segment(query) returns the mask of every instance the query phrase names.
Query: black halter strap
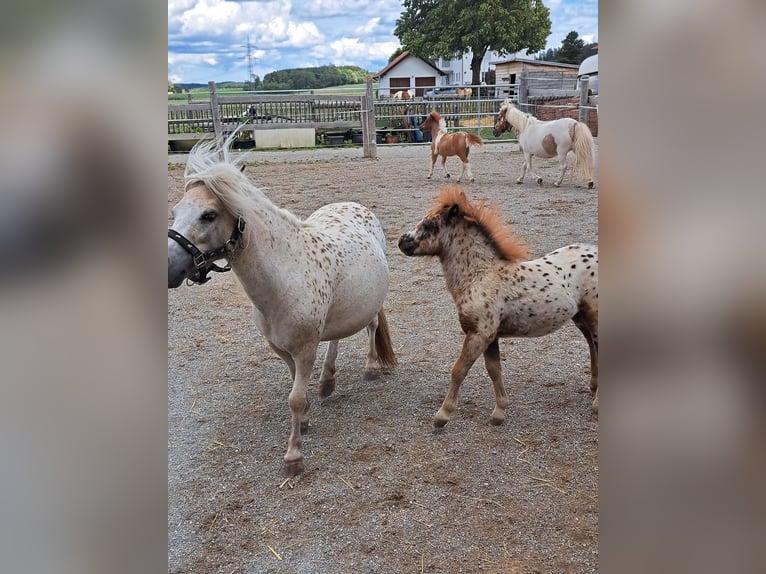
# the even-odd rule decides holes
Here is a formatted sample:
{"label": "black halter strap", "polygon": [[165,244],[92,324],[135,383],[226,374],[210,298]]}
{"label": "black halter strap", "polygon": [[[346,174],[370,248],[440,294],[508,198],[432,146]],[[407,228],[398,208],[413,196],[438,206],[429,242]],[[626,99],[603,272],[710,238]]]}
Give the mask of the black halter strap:
{"label": "black halter strap", "polygon": [[231,267],[228,261],[225,267],[218,266],[215,261],[223,257],[227,257],[237,243],[241,244],[242,233],[244,229],[245,222],[240,217],[233,230],[230,238],[223,246],[203,253],[196,245],[181,234],[172,229],[168,229],[168,237],[174,240],[186,251],[192,256],[194,266],[197,272],[194,276],[189,278],[189,280],[200,285],[206,283],[210,279],[207,275],[209,271],[224,272],[231,270]]}

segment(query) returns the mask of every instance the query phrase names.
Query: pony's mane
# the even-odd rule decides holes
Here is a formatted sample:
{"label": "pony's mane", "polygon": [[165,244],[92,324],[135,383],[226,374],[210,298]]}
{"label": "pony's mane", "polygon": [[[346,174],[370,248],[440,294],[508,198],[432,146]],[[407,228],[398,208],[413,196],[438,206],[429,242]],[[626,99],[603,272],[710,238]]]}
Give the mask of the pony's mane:
{"label": "pony's mane", "polygon": [[513,126],[515,131],[519,133],[522,132],[531,124],[538,121],[535,117],[528,113],[523,112],[514,106],[510,99],[506,99],[501,105],[501,110],[504,106],[506,110],[505,115],[506,121]]}
{"label": "pony's mane", "polygon": [[440,115],[438,111],[432,110],[428,115],[438,124],[440,131],[446,131],[446,122],[444,118]]}
{"label": "pony's mane", "polygon": [[236,138],[238,130],[236,130],[227,138],[218,138],[208,141],[203,141],[195,145],[188,156],[184,176],[184,190],[201,183],[216,196],[232,214],[243,218],[258,207],[266,205],[297,222],[301,221],[295,215],[274,205],[248,178],[240,169],[241,160],[232,156],[230,152],[231,145]]}
{"label": "pony's mane", "polygon": [[486,198],[473,203],[469,201],[460,186],[454,184],[446,186],[433,198],[435,206],[427,215],[433,216],[445,209],[450,209],[457,204],[461,215],[467,220],[476,224],[494,244],[502,258],[512,262],[526,260],[530,257],[526,244],[513,231],[511,225],[502,219],[498,205],[494,202],[488,203]]}

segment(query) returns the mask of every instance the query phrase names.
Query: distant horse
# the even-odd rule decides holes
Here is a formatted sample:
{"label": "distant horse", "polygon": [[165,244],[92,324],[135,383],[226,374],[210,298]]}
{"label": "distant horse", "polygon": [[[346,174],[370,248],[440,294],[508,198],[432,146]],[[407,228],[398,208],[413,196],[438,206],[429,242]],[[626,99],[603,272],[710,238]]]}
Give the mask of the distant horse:
{"label": "distant horse", "polygon": [[472,95],[472,88],[468,87],[464,88],[457,88],[456,93],[459,97],[466,99],[469,99]]}
{"label": "distant horse", "polygon": [[420,130],[424,133],[430,131],[431,135],[431,167],[427,179],[431,179],[437,158],[441,155],[442,159],[442,167],[446,178],[451,177],[446,168],[445,163],[448,156],[458,155],[463,164],[461,174],[456,181],[460,182],[466,171],[470,182],[474,181],[468,154],[471,146],[479,146],[483,145],[483,140],[477,135],[460,131],[448,133],[446,127],[446,122],[436,110],[431,112],[420,126]]}
{"label": "distant horse", "polygon": [[520,111],[507,99],[501,104],[493,131],[495,137],[512,128],[517,134],[520,147],[524,155],[524,161],[521,174],[516,183],[522,184],[527,169],[531,171],[539,185],[544,180],[532,170],[532,157],[549,158],[557,157],[560,165],[560,176],[553,184],[557,187],[561,185],[567,166],[567,155],[570,150],[574,153],[573,171],[580,173],[587,182],[589,189],[594,187],[593,175],[594,165],[594,144],[592,135],[587,125],[571,118],[562,118],[550,121],[542,121],[529,114]]}
{"label": "distant horse", "polygon": [[437,255],[441,261],[447,286],[456,305],[460,324],[465,336],[460,355],[452,368],[448,392],[434,420],[435,427],[444,427],[455,409],[461,384],[474,362],[483,354],[487,371],[493,383],[496,402],[490,421],[496,425],[503,422],[508,400],[502,378],[498,339],[502,337],[535,337],[550,334],[572,320],[584,336],[589,346],[591,363],[590,388],[595,394],[591,409],[598,412],[598,300],[597,281],[598,247],[582,244],[573,244],[562,247],[538,259],[528,261],[527,248],[504,221],[495,204],[485,205],[485,201],[470,203],[458,185],[445,186],[435,200],[435,205],[411,231],[401,236],[398,244],[401,251],[408,256]]}
{"label": "distant horse", "polygon": [[[173,208],[174,224],[168,231],[168,288],[176,288],[186,279],[198,283],[207,282],[207,272],[233,269],[254,306],[255,322],[272,348],[287,364],[293,383],[288,402],[292,415],[291,431],[284,461],[287,475],[296,475],[304,470],[300,433],[308,427],[308,405],[307,388],[320,341],[330,341],[319,378],[320,396],[327,397],[334,391],[338,341],[367,327],[369,346],[364,372],[365,379],[374,377],[376,360],[385,369],[396,364],[383,305],[388,290],[389,274],[386,258],[386,240],[379,221],[373,213],[359,204],[348,202],[325,205],[304,220],[275,205],[242,174],[228,153],[232,138],[201,143],[194,147],[187,160],[184,198]],[[230,265],[221,269],[214,262],[226,258]]]}
{"label": "distant horse", "polygon": [[398,91],[396,92],[392,95],[392,99],[403,100],[407,100],[411,99],[411,97],[409,91],[405,90],[403,91]]}

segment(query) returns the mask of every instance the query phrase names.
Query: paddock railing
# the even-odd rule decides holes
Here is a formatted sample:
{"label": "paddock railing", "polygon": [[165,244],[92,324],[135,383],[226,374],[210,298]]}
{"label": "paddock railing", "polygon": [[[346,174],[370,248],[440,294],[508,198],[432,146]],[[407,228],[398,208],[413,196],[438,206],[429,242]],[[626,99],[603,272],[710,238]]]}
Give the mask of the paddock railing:
{"label": "paddock railing", "polygon": [[589,99],[587,77],[583,78],[577,91],[570,89],[561,94],[561,82],[547,90],[540,80],[530,86],[528,75],[522,73],[518,84],[470,86],[473,95],[468,98],[451,93],[433,93],[403,100],[390,97],[374,98],[372,82],[369,77],[363,94],[355,95],[250,93],[240,95],[218,95],[214,82],[209,82],[209,101],[168,104],[168,141],[173,142],[224,137],[239,129],[242,138],[254,143],[258,131],[292,128],[312,128],[327,136],[326,143],[334,136],[335,146],[361,131],[361,139],[354,142],[364,145],[364,157],[376,157],[375,144],[392,143],[424,143],[430,141],[430,134],[422,134],[417,127],[433,109],[445,118],[448,130],[474,131],[486,140],[493,140],[491,132],[501,103],[509,96],[519,108],[545,120],[568,116],[587,122],[597,134],[597,107]]}

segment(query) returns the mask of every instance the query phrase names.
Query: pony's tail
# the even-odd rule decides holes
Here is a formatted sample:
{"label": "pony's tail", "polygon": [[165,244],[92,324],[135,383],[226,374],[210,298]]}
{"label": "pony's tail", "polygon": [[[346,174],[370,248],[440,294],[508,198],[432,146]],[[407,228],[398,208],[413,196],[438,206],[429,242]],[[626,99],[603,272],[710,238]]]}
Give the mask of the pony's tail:
{"label": "pony's tail", "polygon": [[466,147],[475,146],[482,146],[483,142],[482,138],[476,134],[470,133],[466,133]]}
{"label": "pony's tail", "polygon": [[573,150],[574,154],[573,171],[579,173],[590,184],[593,180],[594,156],[594,144],[591,132],[586,123],[578,122],[575,127],[575,134]]}
{"label": "pony's tail", "polygon": [[393,348],[386,316],[382,308],[378,313],[378,325],[375,334],[375,345],[379,363],[384,368],[392,368],[397,365],[397,360]]}

